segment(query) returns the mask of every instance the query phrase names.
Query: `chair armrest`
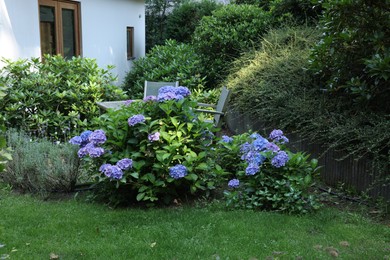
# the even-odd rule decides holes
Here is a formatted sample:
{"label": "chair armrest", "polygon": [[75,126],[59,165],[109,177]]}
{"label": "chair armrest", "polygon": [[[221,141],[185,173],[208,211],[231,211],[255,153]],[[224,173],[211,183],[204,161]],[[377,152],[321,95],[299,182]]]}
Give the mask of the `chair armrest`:
{"label": "chair armrest", "polygon": [[219,111],[212,110],[200,109],[195,109],[196,112],[206,113],[215,114],[224,115],[224,113]]}
{"label": "chair armrest", "polygon": [[197,103],[198,106],[207,107],[217,108],[216,107],[216,105],[214,104],[201,103]]}

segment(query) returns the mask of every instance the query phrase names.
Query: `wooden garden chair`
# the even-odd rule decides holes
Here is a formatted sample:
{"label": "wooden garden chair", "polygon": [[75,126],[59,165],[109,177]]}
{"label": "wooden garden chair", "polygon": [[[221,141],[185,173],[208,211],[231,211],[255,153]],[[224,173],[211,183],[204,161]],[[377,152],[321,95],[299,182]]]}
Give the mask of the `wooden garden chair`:
{"label": "wooden garden chair", "polygon": [[161,87],[168,86],[178,87],[179,86],[179,82],[178,81],[172,82],[161,82],[145,81],[144,90],[144,98],[148,96],[157,96],[158,94],[158,92]]}

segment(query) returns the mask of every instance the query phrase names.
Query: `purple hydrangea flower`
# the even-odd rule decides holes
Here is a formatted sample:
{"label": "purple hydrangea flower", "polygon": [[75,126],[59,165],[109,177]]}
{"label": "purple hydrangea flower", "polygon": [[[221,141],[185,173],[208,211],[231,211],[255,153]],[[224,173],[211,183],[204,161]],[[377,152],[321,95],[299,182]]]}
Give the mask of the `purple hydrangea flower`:
{"label": "purple hydrangea flower", "polygon": [[232,179],[228,182],[228,186],[232,188],[236,188],[239,187],[239,186],[240,183],[238,179]]}
{"label": "purple hydrangea flower", "polygon": [[145,117],[141,114],[137,114],[139,115],[135,115],[129,118],[128,121],[129,126],[133,126],[139,123],[141,123],[145,122]]}
{"label": "purple hydrangea flower", "polygon": [[87,148],[85,147],[83,147],[79,149],[77,153],[79,158],[82,158],[89,154]]}
{"label": "purple hydrangea flower", "polygon": [[275,155],[271,161],[271,164],[275,167],[279,168],[285,165],[289,159],[289,158],[286,152],[284,151],[279,151],[276,156]]}
{"label": "purple hydrangea flower", "polygon": [[278,129],[275,129],[270,133],[269,138],[273,140],[274,140],[282,136],[283,136],[283,131]]}
{"label": "purple hydrangea flower", "polygon": [[91,158],[95,158],[99,157],[105,153],[103,152],[105,152],[103,148],[99,147],[91,147],[87,148],[88,144],[86,147],[89,155]]}
{"label": "purple hydrangea flower", "polygon": [[160,133],[158,132],[154,132],[156,133],[150,134],[148,136],[148,140],[151,142],[158,141],[160,138]]}
{"label": "purple hydrangea flower", "polygon": [[191,95],[191,94],[190,90],[186,87],[180,86],[178,88],[177,86],[174,90],[174,93],[177,95],[179,95],[183,97],[187,97],[187,96]]}
{"label": "purple hydrangea flower", "polygon": [[233,138],[230,137],[226,135],[223,135],[222,138],[222,142],[229,143],[233,141]]}
{"label": "purple hydrangea flower", "polygon": [[274,141],[282,143],[282,144],[290,142],[289,141],[289,140],[285,135],[284,137],[283,131],[278,129],[274,129],[270,134],[269,138],[273,140]]}
{"label": "purple hydrangea flower", "polygon": [[165,86],[161,88],[160,87],[158,94],[157,99],[159,102],[163,102],[168,100],[172,100],[174,99],[178,101],[190,95],[191,94],[190,90],[186,87],[180,86],[181,87]]}
{"label": "purple hydrangea flower", "polygon": [[104,131],[102,130],[96,130],[90,134],[89,137],[89,141],[94,144],[96,145],[99,144],[103,144],[107,139]]}
{"label": "purple hydrangea flower", "polygon": [[247,166],[246,171],[246,175],[252,175],[256,174],[259,170],[259,166],[258,165],[254,163],[251,163]]}
{"label": "purple hydrangea flower", "polygon": [[115,179],[119,180],[120,179],[123,177],[123,173],[121,169],[117,166],[115,165],[111,165],[109,164],[104,167],[103,172],[108,178]]}
{"label": "purple hydrangea flower", "polygon": [[280,151],[280,149],[275,143],[269,142],[268,144],[267,142],[266,149],[266,150],[274,152],[276,152]]}
{"label": "purple hydrangea flower", "polygon": [[159,87],[158,94],[171,93],[175,93],[175,87],[171,86],[164,86],[160,88]]}
{"label": "purple hydrangea flower", "polygon": [[102,164],[99,169],[100,172],[104,173],[107,167],[112,165],[110,164]]}
{"label": "purple hydrangea flower", "polygon": [[79,145],[79,147],[82,143],[82,140],[80,136],[76,136],[72,138],[71,138],[69,142],[70,143],[75,145]]}
{"label": "purple hydrangea flower", "polygon": [[157,99],[157,97],[153,95],[148,95],[150,96],[146,96],[143,100],[145,102],[152,101],[156,101]]}
{"label": "purple hydrangea flower", "polygon": [[134,100],[126,100],[124,104],[125,106],[129,106],[130,104],[134,102]]}
{"label": "purple hydrangea flower", "polygon": [[177,95],[172,92],[166,92],[168,93],[164,93],[158,94],[157,99],[160,102],[162,102],[170,100],[177,99]]}
{"label": "purple hydrangea flower", "polygon": [[169,169],[170,172],[169,173],[172,178],[177,179],[185,177],[187,174],[187,169],[184,165],[178,164]]}
{"label": "purple hydrangea flower", "polygon": [[116,167],[117,166],[122,170],[126,170],[132,168],[133,161],[132,160],[128,158],[125,158],[120,160],[116,163]]}

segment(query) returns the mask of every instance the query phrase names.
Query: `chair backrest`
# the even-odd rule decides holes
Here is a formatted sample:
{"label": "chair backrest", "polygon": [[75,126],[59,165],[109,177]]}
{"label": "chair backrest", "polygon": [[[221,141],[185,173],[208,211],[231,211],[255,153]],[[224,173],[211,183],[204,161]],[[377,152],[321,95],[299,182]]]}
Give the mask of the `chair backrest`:
{"label": "chair backrest", "polygon": [[222,123],[222,120],[221,120],[224,113],[225,113],[227,109],[227,105],[230,97],[230,93],[232,93],[226,87],[222,87],[221,93],[215,110],[223,113],[222,115],[220,114],[215,114],[214,117],[214,124],[216,127],[220,127]]}
{"label": "chair backrest", "polygon": [[144,92],[144,98],[151,95],[156,96],[158,95],[158,91],[161,87],[168,86],[172,86],[177,87],[179,86],[179,82],[178,81],[174,82],[159,82],[145,81]]}

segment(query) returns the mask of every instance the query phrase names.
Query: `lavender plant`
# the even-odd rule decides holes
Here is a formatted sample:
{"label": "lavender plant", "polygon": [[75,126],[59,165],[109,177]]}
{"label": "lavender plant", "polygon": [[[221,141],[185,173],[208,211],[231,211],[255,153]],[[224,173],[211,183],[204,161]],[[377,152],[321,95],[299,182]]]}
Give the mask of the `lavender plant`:
{"label": "lavender plant", "polygon": [[257,133],[250,134],[248,133],[231,137],[226,136],[222,136],[214,152],[214,157],[218,166],[220,174],[228,181],[226,190],[224,193],[228,206],[244,208],[281,211],[291,213],[305,213],[319,206],[314,196],[309,193],[309,188],[314,184],[313,179],[317,174],[319,169],[316,158],[309,161],[309,155],[300,152],[294,153],[285,148],[289,140],[281,130],[273,130],[267,139]]}
{"label": "lavender plant", "polygon": [[[213,142],[216,129],[212,124],[204,122],[195,112],[196,102],[190,99],[190,90],[185,87],[164,87],[159,90],[158,96],[149,96],[143,100],[129,101],[117,111],[110,110],[99,118],[98,123],[100,129],[92,131],[85,131],[79,136],[73,137],[70,142],[79,146],[78,155],[89,164],[93,177],[97,183],[106,187],[117,198],[118,193],[129,194],[121,198],[128,201],[144,201],[153,203],[159,200],[170,202],[175,199],[179,200],[192,195],[209,191],[214,188],[215,173],[212,169],[211,159],[208,155],[209,147]],[[114,199],[113,203],[119,203],[123,202]]]}

